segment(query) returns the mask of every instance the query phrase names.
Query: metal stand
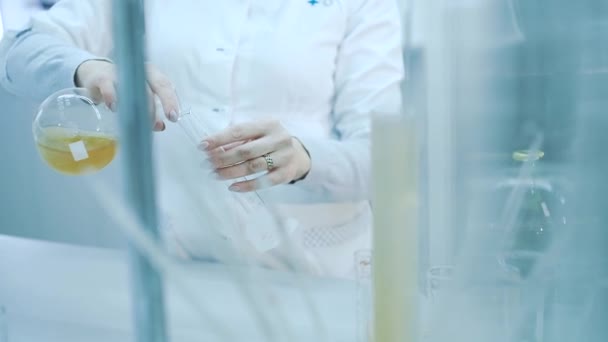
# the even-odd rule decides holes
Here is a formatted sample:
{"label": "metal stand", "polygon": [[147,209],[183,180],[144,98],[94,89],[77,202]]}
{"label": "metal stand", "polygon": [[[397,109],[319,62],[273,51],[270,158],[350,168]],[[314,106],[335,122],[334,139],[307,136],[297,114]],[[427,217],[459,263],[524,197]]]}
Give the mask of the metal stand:
{"label": "metal stand", "polygon": [[[118,64],[119,98],[118,107],[120,112],[121,130],[121,147],[124,157],[126,184],[126,196],[137,216],[149,233],[157,238],[159,236],[157,223],[152,156],[151,122],[149,117],[147,96],[145,88],[146,78],[144,59],[144,44],[145,24],[143,0],[113,0],[113,8],[115,55]],[[129,246],[132,281],[132,292],[135,320],[136,342],[164,342],[168,340],[165,324],[165,318],[162,282],[160,275],[134,246]]]}

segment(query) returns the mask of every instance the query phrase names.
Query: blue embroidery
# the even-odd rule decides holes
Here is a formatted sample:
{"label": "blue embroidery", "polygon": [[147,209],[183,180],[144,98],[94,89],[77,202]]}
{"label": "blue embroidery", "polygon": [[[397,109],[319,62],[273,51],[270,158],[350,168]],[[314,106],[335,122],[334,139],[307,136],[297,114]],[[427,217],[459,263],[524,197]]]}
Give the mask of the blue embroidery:
{"label": "blue embroidery", "polygon": [[311,4],[311,6],[313,6],[319,3],[317,0],[310,0],[307,2]]}

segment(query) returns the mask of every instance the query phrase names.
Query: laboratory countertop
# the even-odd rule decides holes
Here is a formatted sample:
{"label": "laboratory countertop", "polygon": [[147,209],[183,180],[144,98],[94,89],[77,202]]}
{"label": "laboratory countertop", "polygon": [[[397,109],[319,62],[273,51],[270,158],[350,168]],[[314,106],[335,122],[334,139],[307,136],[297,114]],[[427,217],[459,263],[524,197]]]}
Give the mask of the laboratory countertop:
{"label": "laboratory countertop", "polygon": [[[8,342],[133,341],[129,288],[129,277],[126,252],[69,245],[4,236],[0,236],[0,306],[6,310],[5,318],[0,317],[0,330],[4,324],[8,327]],[[187,265],[185,281],[193,291],[187,295],[177,288],[174,281],[165,281],[168,324],[172,341],[312,341],[351,342],[356,340],[356,287],[354,282],[328,279],[312,278],[262,270],[248,272],[247,282],[237,282],[225,266],[210,264]],[[250,299],[242,293],[243,285],[257,293]],[[250,300],[255,302],[262,315],[251,310]],[[197,304],[204,308],[207,314],[201,314],[193,304]],[[221,338],[217,331],[227,332],[230,336]],[[317,335],[324,330],[326,339]]]}

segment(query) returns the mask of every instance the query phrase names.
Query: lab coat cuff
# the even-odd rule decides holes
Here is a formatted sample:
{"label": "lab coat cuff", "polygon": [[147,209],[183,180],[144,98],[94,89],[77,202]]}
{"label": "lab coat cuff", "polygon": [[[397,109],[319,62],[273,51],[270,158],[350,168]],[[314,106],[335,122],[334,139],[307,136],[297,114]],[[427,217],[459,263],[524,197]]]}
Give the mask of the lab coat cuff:
{"label": "lab coat cuff", "polygon": [[311,167],[305,178],[293,185],[300,187],[308,191],[321,195],[324,190],[323,184],[327,179],[328,168],[331,168],[334,162],[331,151],[331,146],[326,139],[298,137],[299,140],[307,151],[311,159]]}
{"label": "lab coat cuff", "polygon": [[60,84],[61,88],[70,88],[76,86],[75,77],[79,66],[83,63],[90,60],[95,60],[106,61],[112,63],[112,61],[106,58],[99,57],[86,51],[79,49],[74,49],[74,52],[66,55],[67,56],[65,60],[59,73],[62,84]]}

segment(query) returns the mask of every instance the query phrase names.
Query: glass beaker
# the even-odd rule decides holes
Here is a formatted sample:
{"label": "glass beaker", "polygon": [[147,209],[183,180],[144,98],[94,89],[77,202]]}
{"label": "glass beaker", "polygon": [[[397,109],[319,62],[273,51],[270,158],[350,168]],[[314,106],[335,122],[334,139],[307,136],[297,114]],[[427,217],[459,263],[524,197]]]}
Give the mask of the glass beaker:
{"label": "glass beaker", "polygon": [[118,143],[118,116],[102,102],[95,101],[93,97],[88,90],[81,88],[71,88],[62,90],[51,95],[41,104],[32,126],[35,143],[41,158],[52,168],[61,173],[69,175],[79,175],[93,173],[102,169],[112,162],[117,153]]}

